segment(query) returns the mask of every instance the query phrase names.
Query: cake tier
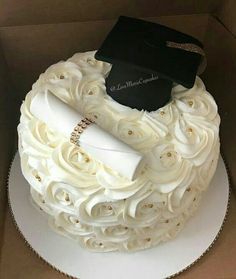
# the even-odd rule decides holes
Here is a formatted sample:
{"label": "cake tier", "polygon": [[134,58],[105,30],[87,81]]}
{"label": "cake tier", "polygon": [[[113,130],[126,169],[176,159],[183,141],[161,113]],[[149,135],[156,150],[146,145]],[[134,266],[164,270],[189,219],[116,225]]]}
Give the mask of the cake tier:
{"label": "cake tier", "polygon": [[[106,94],[105,77],[110,72],[110,64],[95,60],[93,51],[76,54],[65,62],[60,62],[48,68],[38,79],[22,104],[20,123],[18,127],[20,152],[22,172],[31,186],[31,196],[34,204],[48,215],[50,224],[57,232],[73,239],[84,247],[94,251],[130,251],[148,248],[162,242],[174,238],[197,208],[201,198],[208,186],[215,171],[219,153],[219,128],[220,120],[217,110],[217,106],[212,96],[207,92],[201,79],[197,77],[193,88],[187,89],[179,85],[173,87],[171,101],[162,108],[152,112],[140,111],[118,104]],[[145,155],[147,165],[136,180],[130,181],[106,166],[95,160],[78,147],[69,142],[62,134],[52,130],[32,115],[29,108],[32,98],[39,92],[48,90],[85,116],[93,119],[101,127]]]}

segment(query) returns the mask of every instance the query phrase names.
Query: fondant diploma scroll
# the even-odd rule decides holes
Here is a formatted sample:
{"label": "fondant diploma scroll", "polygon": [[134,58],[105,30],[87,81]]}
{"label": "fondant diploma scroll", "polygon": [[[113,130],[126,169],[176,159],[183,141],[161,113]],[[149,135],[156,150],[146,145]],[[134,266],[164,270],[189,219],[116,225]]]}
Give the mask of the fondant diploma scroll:
{"label": "fondant diploma scroll", "polygon": [[120,175],[132,180],[136,179],[141,169],[144,167],[145,161],[142,154],[133,149],[128,145],[107,132],[91,121],[85,118],[77,111],[62,101],[50,92],[46,91],[44,92],[40,92],[36,94],[31,103],[30,108],[31,112],[35,117],[44,122],[52,129],[56,130],[62,134],[75,144],[79,146],[92,157],[108,167],[118,172]]}

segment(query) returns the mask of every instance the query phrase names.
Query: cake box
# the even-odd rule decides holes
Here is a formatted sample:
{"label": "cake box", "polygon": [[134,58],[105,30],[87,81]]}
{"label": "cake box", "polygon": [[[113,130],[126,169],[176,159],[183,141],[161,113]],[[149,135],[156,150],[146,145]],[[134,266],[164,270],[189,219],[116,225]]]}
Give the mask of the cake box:
{"label": "cake box", "polygon": [[[235,4],[230,1],[199,1],[197,9],[192,1],[186,1],[184,5],[178,5],[180,1],[175,1],[175,4],[161,1],[157,4],[153,1],[142,3],[138,6],[133,5],[132,0],[129,5],[124,1],[112,3],[107,2],[105,6],[101,1],[94,3],[89,2],[82,7],[80,3],[74,3],[74,8],[68,3],[60,3],[56,8],[52,2],[44,4],[39,1],[34,1],[29,5],[25,3],[2,4],[0,25],[1,53],[0,77],[1,105],[1,144],[2,150],[1,163],[2,167],[1,184],[1,221],[0,226],[1,260],[0,277],[6,278],[40,278],[47,276],[51,278],[64,278],[64,275],[58,273],[35,256],[26,246],[15,229],[7,207],[6,190],[6,182],[9,165],[16,147],[16,136],[15,129],[19,115],[19,104],[37,76],[49,66],[59,60],[67,58],[76,52],[98,48],[102,41],[113,25],[116,17],[121,13],[137,17],[149,18],[153,21],[164,24],[189,34],[195,36],[204,43],[208,59],[208,67],[204,75],[204,80],[210,92],[212,92],[218,103],[222,119],[221,132],[221,142],[226,161],[229,167],[233,186],[236,179],[234,175],[235,163],[235,132],[234,121],[235,117],[234,100],[235,81],[234,76],[236,65],[233,58],[236,54],[236,41],[232,34],[235,34],[235,21],[233,17],[235,10]],[[220,238],[215,244],[211,252],[192,268],[179,277],[186,278],[197,278],[208,275],[213,278],[220,277],[236,277],[233,262],[235,255],[235,201],[234,194],[231,194],[231,206],[227,222]],[[31,272],[25,272],[26,268]],[[216,17],[211,16],[216,13]]]}

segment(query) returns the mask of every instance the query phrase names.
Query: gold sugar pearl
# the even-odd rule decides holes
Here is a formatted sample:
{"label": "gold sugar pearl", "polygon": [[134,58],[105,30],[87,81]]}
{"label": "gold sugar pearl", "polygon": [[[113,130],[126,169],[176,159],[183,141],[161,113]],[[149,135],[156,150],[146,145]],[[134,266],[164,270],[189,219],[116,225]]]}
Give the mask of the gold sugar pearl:
{"label": "gold sugar pearl", "polygon": [[94,92],[90,91],[89,90],[88,95],[93,95],[93,93]]}
{"label": "gold sugar pearl", "polygon": [[192,191],[191,190],[190,186],[189,189],[188,187],[186,191],[188,192]]}
{"label": "gold sugar pearl", "polygon": [[103,246],[103,243],[99,243],[99,246]]}
{"label": "gold sugar pearl", "polygon": [[87,156],[85,159],[86,164],[87,163],[91,161],[90,160]]}
{"label": "gold sugar pearl", "polygon": [[40,183],[41,181],[41,177],[37,174],[36,173],[35,177]]}
{"label": "gold sugar pearl", "polygon": [[110,206],[107,206],[108,210],[112,210],[113,209],[112,206],[108,205]]}
{"label": "gold sugar pearl", "polygon": [[177,226],[180,226],[180,223],[178,223]]}
{"label": "gold sugar pearl", "polygon": [[193,105],[193,101],[188,101],[188,104],[191,108]]}
{"label": "gold sugar pearl", "polygon": [[87,63],[91,65],[95,65],[96,63],[96,61],[92,58],[87,58]]}
{"label": "gold sugar pearl", "polygon": [[171,157],[172,156],[171,152],[168,152],[167,155],[167,157]]}
{"label": "gold sugar pearl", "polygon": [[151,240],[151,238],[146,238],[146,241],[150,242]]}
{"label": "gold sugar pearl", "polygon": [[128,227],[126,225],[125,230],[128,230]]}
{"label": "gold sugar pearl", "polygon": [[164,116],[163,115],[166,113],[164,111],[160,111],[160,115]]}
{"label": "gold sugar pearl", "polygon": [[63,79],[65,78],[64,75],[59,75],[61,76],[58,78]]}
{"label": "gold sugar pearl", "polygon": [[132,129],[131,131],[130,129],[128,132],[128,135],[132,135],[133,133]]}
{"label": "gold sugar pearl", "polygon": [[189,128],[187,129],[188,133],[192,133],[193,131],[193,129],[191,128]]}
{"label": "gold sugar pearl", "polygon": [[65,201],[69,202],[70,200],[69,196],[66,192],[65,199]]}
{"label": "gold sugar pearl", "polygon": [[153,204],[146,204],[145,203],[144,208],[153,208]]}
{"label": "gold sugar pearl", "polygon": [[78,225],[79,221],[78,218],[77,220],[76,218],[75,223],[77,223]]}

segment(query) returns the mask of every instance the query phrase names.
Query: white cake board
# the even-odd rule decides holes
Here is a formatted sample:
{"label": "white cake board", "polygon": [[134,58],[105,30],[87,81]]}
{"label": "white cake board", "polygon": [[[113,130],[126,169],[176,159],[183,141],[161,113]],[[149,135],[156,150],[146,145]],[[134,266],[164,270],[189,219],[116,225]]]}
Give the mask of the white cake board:
{"label": "white cake board", "polygon": [[199,259],[211,246],[216,238],[223,224],[227,210],[229,194],[229,183],[226,169],[221,156],[218,165],[217,170],[209,189],[203,198],[199,209],[186,225],[182,232],[174,240],[160,245],[154,248],[133,253],[95,253],[89,252],[81,248],[71,240],[57,234],[49,228],[46,217],[33,207],[29,198],[29,186],[21,172],[19,155],[17,153],[12,165],[9,178],[9,199],[12,210],[17,226],[32,249],[49,264],[60,271],[76,278],[85,279],[103,278],[104,279],[144,279],[142,278],[155,279],[164,278],[172,276],[182,271],[187,268]]}

